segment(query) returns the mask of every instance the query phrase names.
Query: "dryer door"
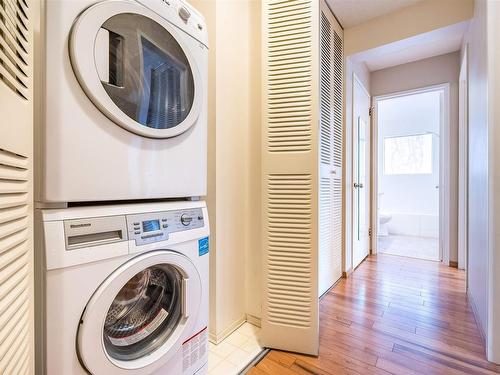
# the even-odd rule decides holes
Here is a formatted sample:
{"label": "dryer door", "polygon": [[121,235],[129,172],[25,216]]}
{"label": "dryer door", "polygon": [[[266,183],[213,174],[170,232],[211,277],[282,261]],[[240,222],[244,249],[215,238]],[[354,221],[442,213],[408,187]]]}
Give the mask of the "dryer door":
{"label": "dryer door", "polygon": [[[135,2],[125,1],[106,1],[93,5],[81,14],[72,29],[70,41],[70,54],[72,66],[80,84],[94,104],[111,120],[126,129],[140,135],[153,138],[166,138],[175,136],[185,131],[195,123],[199,115],[202,99],[202,82],[192,50],[200,47],[200,43],[149,9]],[[167,15],[169,10],[165,4]]]}
{"label": "dryer door", "polygon": [[188,258],[176,252],[160,250],[147,253],[134,258],[112,273],[96,291],[88,303],[82,317],[78,333],[78,350],[84,366],[93,374],[106,373],[150,373],[164,364],[180,350],[182,342],[189,333],[198,313],[201,297],[201,280],[196,268]]}

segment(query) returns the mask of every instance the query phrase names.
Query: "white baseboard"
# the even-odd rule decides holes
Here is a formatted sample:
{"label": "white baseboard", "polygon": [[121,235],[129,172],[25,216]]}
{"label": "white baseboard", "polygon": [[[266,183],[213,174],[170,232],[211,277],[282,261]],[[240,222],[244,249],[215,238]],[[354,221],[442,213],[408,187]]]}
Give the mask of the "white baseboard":
{"label": "white baseboard", "polygon": [[243,324],[247,322],[260,328],[261,326],[261,319],[250,314],[246,314],[235,321],[221,332],[217,333],[209,332],[209,341],[216,345],[220,343],[231,334],[236,330]]}
{"label": "white baseboard", "polygon": [[218,333],[209,332],[209,341],[213,343],[214,344],[218,344],[221,342],[237,329],[244,323],[246,322],[246,316],[241,316],[241,317],[228,326],[222,331]]}
{"label": "white baseboard", "polygon": [[481,336],[481,338],[486,349],[487,342],[486,338],[486,334],[479,319],[479,317],[476,305],[474,300],[472,296],[469,292],[469,290],[467,290],[467,296],[472,309],[473,315],[475,319],[476,323],[477,326]]}
{"label": "white baseboard", "polygon": [[254,316],[250,314],[246,314],[246,321],[251,324],[260,328],[261,326],[261,318]]}

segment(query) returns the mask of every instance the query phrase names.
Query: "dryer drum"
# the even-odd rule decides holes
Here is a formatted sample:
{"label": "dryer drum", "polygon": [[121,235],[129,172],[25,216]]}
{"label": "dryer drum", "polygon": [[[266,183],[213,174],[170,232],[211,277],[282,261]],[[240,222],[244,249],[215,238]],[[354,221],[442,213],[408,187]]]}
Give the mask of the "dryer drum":
{"label": "dryer drum", "polygon": [[111,305],[106,316],[103,333],[106,350],[111,357],[121,360],[134,360],[150,353],[163,345],[179,323],[181,316],[181,294],[182,276],[176,268],[171,265],[163,264],[147,268],[134,276],[122,288]]}

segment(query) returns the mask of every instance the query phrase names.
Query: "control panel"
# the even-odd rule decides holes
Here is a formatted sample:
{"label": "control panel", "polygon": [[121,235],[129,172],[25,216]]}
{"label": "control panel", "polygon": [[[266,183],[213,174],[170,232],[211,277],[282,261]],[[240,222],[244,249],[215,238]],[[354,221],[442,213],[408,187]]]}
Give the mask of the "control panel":
{"label": "control panel", "polygon": [[128,236],[129,240],[135,240],[136,246],[147,244],[155,242],[168,240],[170,233],[184,231],[204,227],[204,220],[202,208],[193,208],[193,209],[170,211],[158,212],[141,214],[127,215],[126,217],[128,232]]}

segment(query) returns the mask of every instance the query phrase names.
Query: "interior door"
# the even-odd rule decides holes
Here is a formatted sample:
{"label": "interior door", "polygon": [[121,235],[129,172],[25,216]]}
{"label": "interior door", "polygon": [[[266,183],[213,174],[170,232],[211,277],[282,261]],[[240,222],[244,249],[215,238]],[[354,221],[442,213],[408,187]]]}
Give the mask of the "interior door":
{"label": "interior door", "polygon": [[357,267],[366,257],[369,253],[370,236],[369,238],[370,216],[370,143],[371,138],[370,125],[370,96],[365,88],[356,76],[354,76],[353,83],[353,184],[353,258],[353,268]]}
{"label": "interior door", "polygon": [[33,271],[33,139],[34,123],[33,109],[34,101],[33,79],[34,67],[33,63],[34,29],[40,16],[39,0],[1,0],[0,5],[0,194],[0,357],[0,374],[34,374],[34,314]]}
{"label": "interior door", "polygon": [[318,183],[319,179],[318,150],[319,38],[319,2],[314,0],[288,1],[271,0],[263,2],[262,22],[263,36],[262,51],[263,61],[262,84],[263,110],[262,133],[262,231],[263,260],[262,321],[261,341],[264,346],[290,351],[317,355],[319,346],[318,244]]}
{"label": "interior door", "polygon": [[343,134],[342,115],[342,70],[342,30],[325,2],[321,0],[320,27],[320,134],[320,150],[319,154],[320,174],[319,199],[319,292],[321,296],[325,293],[342,277],[342,216],[343,212],[342,201],[342,138]]}

